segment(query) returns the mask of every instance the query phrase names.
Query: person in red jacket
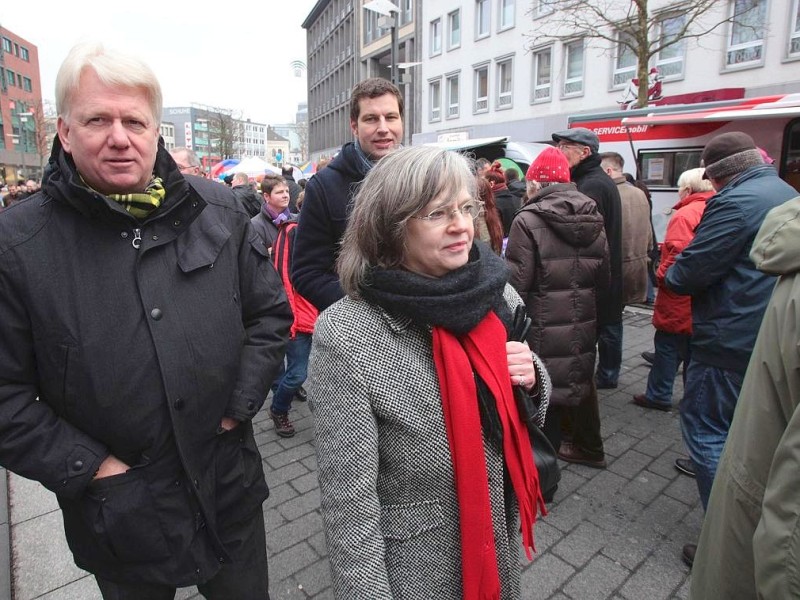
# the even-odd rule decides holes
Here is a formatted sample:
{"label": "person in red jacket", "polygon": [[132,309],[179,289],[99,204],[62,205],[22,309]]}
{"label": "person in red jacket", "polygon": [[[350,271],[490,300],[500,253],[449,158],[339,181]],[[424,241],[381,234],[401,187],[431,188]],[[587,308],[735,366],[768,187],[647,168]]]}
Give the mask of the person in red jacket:
{"label": "person in red jacket", "polygon": [[305,298],[296,292],[290,278],[291,262],[297,220],[296,215],[278,226],[278,232],[272,247],[272,258],[276,269],[281,277],[294,316],[294,320],[290,330],[290,339],[286,348],[286,363],[273,384],[272,389],[273,394],[270,414],[277,434],[282,437],[291,437],[295,435],[295,429],[288,417],[289,408],[295,395],[299,393],[306,378],[313,330],[319,311]]}
{"label": "person in red jacket", "polygon": [[705,209],[706,201],[715,193],[709,181],[703,178],[704,168],[695,168],[682,173],[678,181],[679,202],[673,207],[673,214],[668,224],[661,250],[661,258],[656,276],[659,290],[655,301],[653,323],[656,329],[654,337],[655,354],[645,393],[634,395],[633,403],[640,407],[668,411],[672,409],[672,392],[675,376],[681,363],[689,363],[689,343],[692,331],[691,296],[676,294],[663,285],[664,276],[676,258],[691,241]]}

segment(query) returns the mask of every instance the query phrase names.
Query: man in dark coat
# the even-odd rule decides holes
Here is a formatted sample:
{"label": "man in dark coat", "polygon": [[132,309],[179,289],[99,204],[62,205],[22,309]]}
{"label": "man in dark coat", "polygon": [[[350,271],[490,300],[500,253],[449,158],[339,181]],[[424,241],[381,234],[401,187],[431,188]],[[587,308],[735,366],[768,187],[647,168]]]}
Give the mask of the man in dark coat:
{"label": "man in dark coat", "polygon": [[197,585],[206,598],[269,598],[262,503],[268,493],[251,421],[260,408],[281,361],[292,317],[280,281],[242,210],[234,206],[229,189],[198,177],[182,174],[159,140],[161,89],[152,71],[137,59],[89,43],[73,47],[57,75],[58,132],[41,192],[0,214],[0,392],[0,463],[10,470],[37,481],[55,493],[63,513],[65,533],[77,565],[93,573],[105,599],[173,598],[176,587]]}
{"label": "man in dark coat", "polygon": [[249,176],[245,173],[240,172],[234,174],[232,180],[232,191],[240,205],[252,218],[259,214],[261,208],[262,200],[260,195],[249,181]]}
{"label": "man in dark coat", "polygon": [[355,141],[346,143],[331,163],[313,177],[306,185],[304,200],[296,232],[292,260],[292,280],[297,291],[321,311],[344,296],[335,268],[339,247],[352,206],[351,201],[360,183],[375,163],[400,145],[403,137],[403,97],[398,88],[385,79],[371,78],[358,83],[351,92],[350,123]]}
{"label": "man in dark coat", "polygon": [[297,199],[302,190],[301,186],[294,180],[293,171],[293,165],[285,164],[282,168],[282,175],[286,182],[289,190],[290,198],[288,207],[291,213],[296,214],[298,213],[297,203]]}
{"label": "man in dark coat", "polygon": [[[598,367],[595,379],[598,389],[617,388],[622,358],[622,232],[620,195],[615,184],[602,169],[599,154],[599,140],[595,133],[585,128],[576,128],[552,134],[553,139],[567,159],[571,170],[571,177],[580,192],[593,199],[603,219],[609,250],[611,281],[606,291],[597,295],[598,355]],[[567,446],[562,454],[562,459],[592,466],[602,466],[606,461],[598,454],[590,455],[583,452],[575,446]],[[587,407],[586,419],[591,420],[600,417],[596,407]]]}

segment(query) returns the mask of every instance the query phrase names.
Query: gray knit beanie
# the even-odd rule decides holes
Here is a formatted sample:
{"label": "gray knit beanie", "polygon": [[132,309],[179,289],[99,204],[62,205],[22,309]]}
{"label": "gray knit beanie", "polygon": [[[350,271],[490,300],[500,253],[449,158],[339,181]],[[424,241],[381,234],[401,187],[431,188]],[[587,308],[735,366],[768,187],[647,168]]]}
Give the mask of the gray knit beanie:
{"label": "gray knit beanie", "polygon": [[729,132],[715,137],[705,146],[701,158],[701,165],[705,167],[704,179],[712,178],[717,179],[740,173],[750,167],[763,164],[763,159],[752,138],[748,134],[741,132]]}

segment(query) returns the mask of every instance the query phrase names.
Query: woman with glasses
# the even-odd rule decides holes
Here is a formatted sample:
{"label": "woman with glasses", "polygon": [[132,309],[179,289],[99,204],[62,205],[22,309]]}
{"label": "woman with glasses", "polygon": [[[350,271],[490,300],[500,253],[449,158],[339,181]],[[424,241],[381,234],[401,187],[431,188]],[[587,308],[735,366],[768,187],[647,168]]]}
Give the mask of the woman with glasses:
{"label": "woman with glasses", "polygon": [[336,598],[345,599],[405,598],[445,600],[491,598],[507,600],[520,598],[518,554],[521,530],[523,547],[531,553],[535,517],[544,507],[528,434],[515,403],[512,385],[530,391],[547,377],[525,343],[507,342],[513,312],[521,300],[507,283],[506,265],[485,245],[474,240],[474,222],[483,208],[476,198],[476,179],[466,158],[441,149],[416,147],[398,150],[382,159],[370,172],[359,189],[337,263],[341,284],[347,296],[323,312],[316,325],[311,357],[308,395],[314,415],[323,515]]}

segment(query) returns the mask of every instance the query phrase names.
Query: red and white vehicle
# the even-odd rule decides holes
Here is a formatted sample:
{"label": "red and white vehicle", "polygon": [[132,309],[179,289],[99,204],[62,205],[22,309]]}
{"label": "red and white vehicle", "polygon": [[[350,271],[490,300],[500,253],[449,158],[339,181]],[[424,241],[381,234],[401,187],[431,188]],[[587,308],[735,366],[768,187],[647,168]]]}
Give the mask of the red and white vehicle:
{"label": "red and white vehicle", "polygon": [[594,131],[600,139],[600,152],[615,151],[625,157],[625,171],[635,174],[646,183],[652,193],[653,205],[653,222],[658,239],[662,239],[669,216],[669,210],[677,200],[677,179],[684,170],[700,166],[700,157],[704,146],[715,135],[731,131],[743,131],[752,136],[758,146],[765,150],[774,160],[774,165],[783,179],[800,191],[800,94],[770,96],[688,104],[663,105],[641,109],[581,115],[569,117],[569,127],[585,127]]}

